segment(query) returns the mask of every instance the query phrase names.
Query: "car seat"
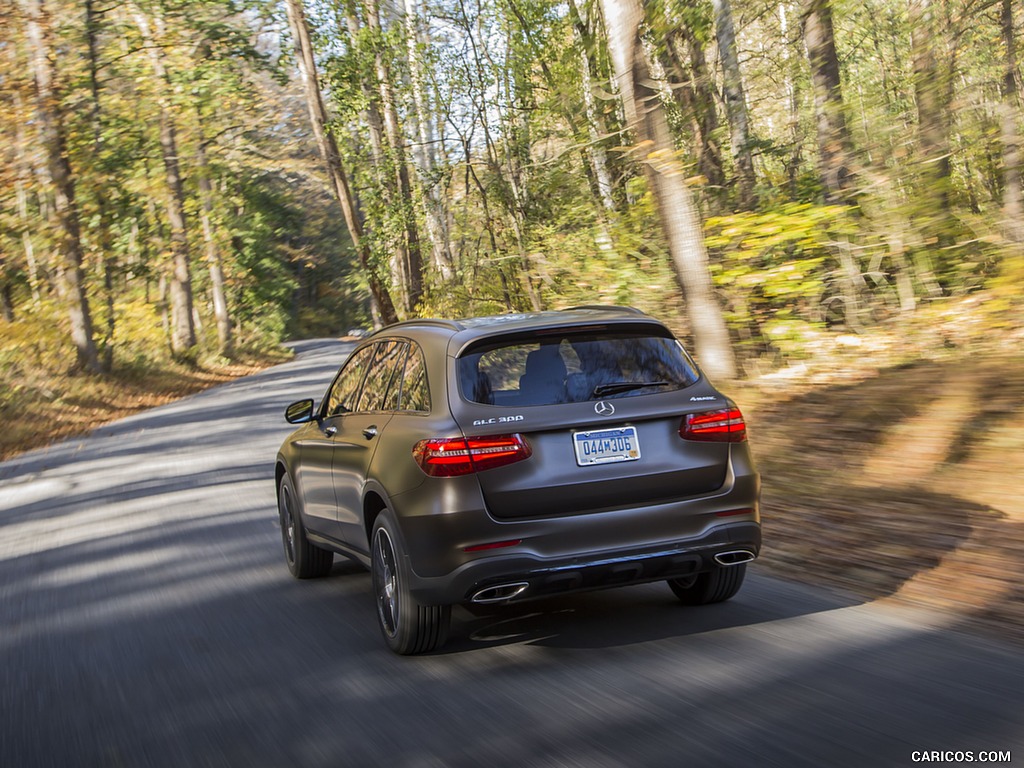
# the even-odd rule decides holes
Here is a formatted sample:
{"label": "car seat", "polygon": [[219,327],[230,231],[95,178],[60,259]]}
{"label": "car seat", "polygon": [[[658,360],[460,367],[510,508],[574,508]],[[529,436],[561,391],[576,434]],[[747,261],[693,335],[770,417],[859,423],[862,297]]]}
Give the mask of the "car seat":
{"label": "car seat", "polygon": [[518,404],[531,405],[561,403],[566,401],[566,383],[567,368],[557,346],[545,345],[527,355],[524,375],[520,376]]}

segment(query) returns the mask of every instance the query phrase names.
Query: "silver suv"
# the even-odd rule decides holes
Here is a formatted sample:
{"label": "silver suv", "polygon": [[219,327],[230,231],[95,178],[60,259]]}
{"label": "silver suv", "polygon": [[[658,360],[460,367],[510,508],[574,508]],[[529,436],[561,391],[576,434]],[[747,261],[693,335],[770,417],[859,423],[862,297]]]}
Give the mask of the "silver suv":
{"label": "silver suv", "polygon": [[286,420],[301,425],[281,446],[276,467],[278,505],[287,565],[297,579],[328,575],[336,552],[370,568],[380,628],[388,645],[398,654],[425,653],[446,641],[452,604],[504,603],[566,592],[664,580],[683,603],[704,604],[730,599],[742,585],[746,563],[758,556],[761,540],[758,505],[760,482],[748,447],[743,417],[736,405],[711,385],[669,330],[655,319],[630,308],[586,307],[569,310],[449,320],[417,320],[394,324],[366,338],[344,363],[317,409],[310,398],[288,406]]}

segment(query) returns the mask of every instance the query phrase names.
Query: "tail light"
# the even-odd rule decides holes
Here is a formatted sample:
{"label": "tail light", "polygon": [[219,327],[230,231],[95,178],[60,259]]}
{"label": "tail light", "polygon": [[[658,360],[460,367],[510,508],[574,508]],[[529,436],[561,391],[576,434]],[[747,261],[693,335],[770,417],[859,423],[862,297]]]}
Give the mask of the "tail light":
{"label": "tail light", "polygon": [[419,441],[413,449],[413,456],[423,471],[429,476],[440,477],[459,476],[507,465],[529,458],[533,450],[520,434],[507,434],[491,436],[462,438],[437,438]]}
{"label": "tail light", "polygon": [[679,431],[680,436],[685,440],[716,442],[742,442],[746,440],[746,427],[741,411],[736,408],[727,409],[687,414],[684,418]]}

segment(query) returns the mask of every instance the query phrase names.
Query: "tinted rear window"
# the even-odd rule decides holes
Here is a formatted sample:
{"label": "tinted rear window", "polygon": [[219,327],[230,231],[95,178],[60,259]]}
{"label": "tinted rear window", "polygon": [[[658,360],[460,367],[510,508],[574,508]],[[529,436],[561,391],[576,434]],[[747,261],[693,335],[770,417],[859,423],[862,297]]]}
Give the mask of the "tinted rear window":
{"label": "tinted rear window", "polygon": [[521,339],[491,342],[474,348],[459,358],[460,387],[464,398],[473,402],[501,406],[541,405],[618,398],[676,390],[692,385],[698,378],[698,371],[676,340],[644,333],[603,331],[599,332],[569,334],[528,341]]}

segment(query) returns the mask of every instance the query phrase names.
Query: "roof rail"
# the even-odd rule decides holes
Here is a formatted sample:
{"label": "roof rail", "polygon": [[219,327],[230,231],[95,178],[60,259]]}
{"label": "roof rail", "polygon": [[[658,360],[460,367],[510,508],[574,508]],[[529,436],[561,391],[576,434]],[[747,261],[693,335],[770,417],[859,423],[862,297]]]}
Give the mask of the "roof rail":
{"label": "roof rail", "polygon": [[647,315],[643,311],[633,307],[617,305],[596,305],[583,305],[566,308],[564,311],[583,310],[618,311],[625,313],[640,315]]}
{"label": "roof rail", "polygon": [[416,318],[397,322],[384,327],[381,331],[396,329],[401,327],[418,326],[434,326],[456,331],[465,330],[465,326],[457,321],[437,318]]}

